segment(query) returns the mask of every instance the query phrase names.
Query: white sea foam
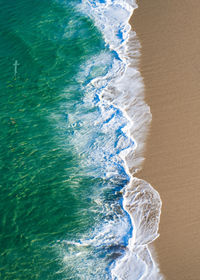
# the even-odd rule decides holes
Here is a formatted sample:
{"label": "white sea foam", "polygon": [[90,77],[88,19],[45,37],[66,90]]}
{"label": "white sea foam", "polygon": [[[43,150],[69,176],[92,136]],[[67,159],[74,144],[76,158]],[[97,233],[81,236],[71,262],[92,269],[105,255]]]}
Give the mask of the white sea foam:
{"label": "white sea foam", "polygon": [[121,149],[120,157],[124,160],[126,171],[131,177],[130,183],[124,188],[123,193],[124,197],[123,204],[124,208],[130,215],[133,227],[133,232],[126,249],[125,255],[117,260],[113,265],[111,273],[113,279],[124,280],[147,279],[164,279],[160,273],[158,265],[153,258],[148,245],[158,237],[158,231],[161,209],[161,200],[159,195],[150,184],[133,176],[141,167],[144,160],[144,150],[145,142],[151,120],[151,115],[150,110],[144,99],[144,86],[142,78],[138,70],[137,65],[140,52],[140,45],[136,37],[136,33],[132,30],[128,22],[133,12],[137,5],[135,0],[106,0],[101,2],[88,0],[83,0],[82,9],[88,13],[95,21],[96,26],[100,29],[104,36],[105,41],[109,46],[111,50],[115,51],[120,59],[115,59],[111,71],[103,78],[96,78],[92,82],[96,88],[106,86],[100,96],[101,102],[104,106],[100,105],[103,112],[105,103],[119,108],[128,121],[128,125],[122,130],[134,144],[125,149]]}

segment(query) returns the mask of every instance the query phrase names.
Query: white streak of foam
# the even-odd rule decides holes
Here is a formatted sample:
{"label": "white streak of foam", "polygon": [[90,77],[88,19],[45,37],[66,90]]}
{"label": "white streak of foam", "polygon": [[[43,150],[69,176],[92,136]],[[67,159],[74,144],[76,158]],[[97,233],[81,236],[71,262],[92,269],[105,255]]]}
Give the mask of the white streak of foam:
{"label": "white streak of foam", "polygon": [[[105,80],[109,81],[108,85],[100,96],[101,102],[113,105],[121,110],[128,121],[128,124],[124,130],[128,137],[134,141],[135,146],[124,150],[119,154],[124,161],[126,171],[130,176],[132,181],[123,189],[124,199],[123,204],[124,208],[130,215],[133,227],[133,234],[129,241],[125,255],[116,261],[112,268],[112,279],[123,280],[148,279],[155,280],[164,278],[159,271],[158,265],[153,258],[148,245],[158,237],[158,231],[161,209],[161,200],[159,195],[150,184],[133,176],[141,167],[144,160],[143,152],[144,152],[145,141],[151,120],[151,115],[149,107],[144,100],[144,87],[142,78],[137,68],[140,45],[136,37],[136,33],[132,30],[128,22],[134,10],[137,6],[135,0],[108,0],[103,3],[95,2],[88,0],[83,0],[83,6],[85,10],[90,11],[90,16],[94,19],[97,26],[102,32],[106,42],[112,50],[116,51],[121,61],[115,59],[111,72],[104,77]],[[97,88],[102,85],[104,79],[93,79],[93,83]],[[119,37],[119,29],[121,35]]]}

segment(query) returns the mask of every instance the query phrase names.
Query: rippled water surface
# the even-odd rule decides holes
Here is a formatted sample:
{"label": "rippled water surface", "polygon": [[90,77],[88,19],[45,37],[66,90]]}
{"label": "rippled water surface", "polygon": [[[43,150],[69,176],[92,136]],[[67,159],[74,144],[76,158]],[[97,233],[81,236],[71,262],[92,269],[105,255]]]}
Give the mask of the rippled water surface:
{"label": "rippled water surface", "polygon": [[[0,184],[0,245],[1,249],[0,272],[1,279],[91,279],[110,279],[109,265],[122,253],[127,242],[127,234],[131,229],[128,218],[121,208],[121,195],[118,191],[127,183],[128,177],[118,156],[119,150],[131,145],[123,131],[126,121],[118,109],[106,104],[100,106],[98,92],[106,86],[103,82],[98,89],[93,89],[92,79],[106,75],[115,60],[119,59],[106,45],[99,30],[95,27],[93,21],[79,11],[79,1],[58,1],[2,0],[0,15],[0,107],[0,173],[1,177]],[[13,64],[16,60],[18,65],[15,77]]]}

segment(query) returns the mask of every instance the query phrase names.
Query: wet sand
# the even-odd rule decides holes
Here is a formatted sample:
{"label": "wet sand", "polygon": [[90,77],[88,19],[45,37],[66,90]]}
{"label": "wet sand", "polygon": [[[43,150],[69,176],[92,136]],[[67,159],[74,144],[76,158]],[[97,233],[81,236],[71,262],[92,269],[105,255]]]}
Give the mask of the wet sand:
{"label": "wet sand", "polygon": [[153,118],[145,154],[146,159],[142,171],[136,176],[149,182],[160,193],[163,204],[160,226],[160,236],[154,243],[161,271],[168,280],[200,280],[200,0],[189,1],[183,0],[139,0],[139,8],[135,10],[131,23],[142,45],[140,67],[141,74],[144,78],[146,101],[150,106]]}

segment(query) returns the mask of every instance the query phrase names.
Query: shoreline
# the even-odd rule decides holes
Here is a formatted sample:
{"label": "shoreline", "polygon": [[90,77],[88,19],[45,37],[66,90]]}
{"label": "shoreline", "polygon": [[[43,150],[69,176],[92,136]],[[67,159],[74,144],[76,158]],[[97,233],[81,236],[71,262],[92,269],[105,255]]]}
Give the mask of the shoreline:
{"label": "shoreline", "polygon": [[[150,110],[144,99],[144,84],[141,74],[138,70],[138,60],[140,56],[140,44],[135,33],[131,28],[129,21],[134,11],[137,7],[135,2],[130,5],[125,1],[118,3],[100,4],[91,8],[89,15],[93,18],[96,25],[100,30],[104,36],[104,40],[115,54],[111,70],[103,77],[95,78],[92,82],[93,86],[103,85],[103,81],[106,82],[99,95],[100,107],[106,106],[117,109],[124,120],[120,126],[120,132],[122,137],[118,140],[119,159],[123,161],[125,172],[130,178],[130,182],[126,185],[121,193],[123,194],[123,208],[129,216],[131,223],[132,233],[122,257],[117,259],[111,267],[111,271],[112,279],[116,278],[130,280],[140,277],[146,277],[150,275],[156,279],[160,279],[160,274],[157,264],[152,257],[148,244],[157,238],[158,225],[160,217],[160,211],[161,203],[159,195],[148,183],[133,176],[141,169],[144,159],[144,149],[151,119],[151,115]],[[145,215],[146,221],[142,220]],[[112,37],[110,33],[112,27]],[[120,119],[115,121],[118,123]],[[107,111],[103,109],[102,112]]]}
{"label": "shoreline", "polygon": [[138,2],[139,7],[134,12],[130,22],[142,46],[139,64],[141,74],[144,79],[145,89],[145,99],[151,110],[153,118],[145,150],[145,159],[142,170],[135,175],[150,183],[160,194],[163,204],[159,230],[160,236],[153,244],[160,266],[161,272],[167,279],[174,280],[198,279],[200,271],[200,253],[200,226],[198,222],[198,214],[200,210],[200,191],[199,186],[200,176],[198,171],[200,167],[200,149],[198,143],[200,136],[200,122],[199,69],[200,61],[199,48],[200,22],[199,18],[200,10],[200,3],[196,0],[191,3],[168,0],[159,0],[155,2],[147,0]]}
{"label": "shoreline", "polygon": [[139,170],[141,170],[144,159],[144,155],[147,137],[152,118],[149,106],[145,101],[144,94],[144,85],[142,76],[138,68],[140,56],[140,43],[137,35],[129,23],[130,19],[133,15],[137,5],[132,7],[131,15],[127,24],[130,28],[126,42],[126,47],[122,49],[119,56],[125,60],[126,69],[120,78],[115,80],[111,89],[110,96],[114,95],[112,101],[119,109],[127,120],[126,133],[129,139],[134,142],[134,147],[131,146],[124,151],[120,151],[120,157],[124,160],[126,173],[130,178],[130,182],[126,185],[122,191],[123,195],[123,207],[131,219],[132,230],[132,235],[129,239],[125,254],[122,258],[118,259],[111,271],[112,279],[116,278],[125,279],[138,279],[138,277],[156,279],[164,279],[160,273],[159,267],[155,259],[151,243],[159,236],[158,231],[160,219],[160,215],[162,202],[158,192],[147,182],[137,176]]}

